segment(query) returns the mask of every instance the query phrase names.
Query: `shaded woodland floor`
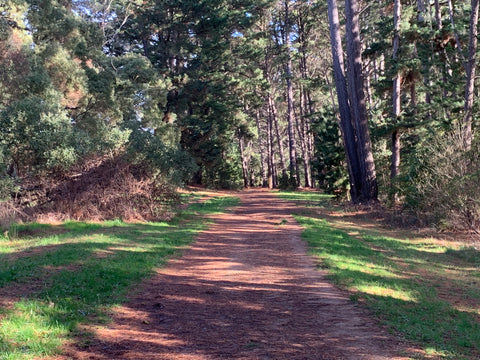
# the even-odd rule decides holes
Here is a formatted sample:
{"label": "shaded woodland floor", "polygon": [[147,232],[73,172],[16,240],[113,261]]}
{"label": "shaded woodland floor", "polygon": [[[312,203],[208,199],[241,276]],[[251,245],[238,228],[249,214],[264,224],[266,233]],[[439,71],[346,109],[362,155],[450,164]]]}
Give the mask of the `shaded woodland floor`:
{"label": "shaded woodland floor", "polygon": [[294,205],[278,198],[268,191],[251,190],[238,193],[242,203],[231,212],[214,216],[214,224],[200,235],[190,249],[185,251],[182,257],[170,261],[167,267],[158,270],[155,276],[143,283],[130,297],[130,301],[117,309],[109,326],[93,329],[94,337],[87,342],[70,345],[59,359],[252,359],[406,359],[405,354],[415,352],[387,333],[361,307],[350,301],[346,295],[325,280],[325,274],[315,269],[314,260],[306,254],[306,248],[300,237],[301,229],[290,215]]}

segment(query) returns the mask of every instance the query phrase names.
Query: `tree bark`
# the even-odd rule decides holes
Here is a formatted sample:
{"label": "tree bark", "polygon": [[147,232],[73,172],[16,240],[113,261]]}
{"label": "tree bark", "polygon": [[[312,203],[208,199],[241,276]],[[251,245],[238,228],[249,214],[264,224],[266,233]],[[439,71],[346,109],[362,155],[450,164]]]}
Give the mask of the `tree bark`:
{"label": "tree bark", "polygon": [[248,160],[245,151],[244,137],[241,135],[239,135],[239,145],[241,158],[242,168],[242,172],[243,178],[244,188],[248,188],[249,184],[249,183]]}
{"label": "tree bark", "polygon": [[470,26],[469,37],[468,58],[466,62],[466,79],[465,96],[464,113],[461,132],[461,136],[463,143],[464,150],[469,150],[471,148],[472,138],[472,127],[473,113],[472,113],[474,93],[475,73],[476,59],[478,26],[479,6],[479,0],[471,0],[471,7]]}
{"label": "tree bark", "polygon": [[[394,182],[399,173],[400,157],[400,149],[401,145],[400,140],[400,133],[398,128],[394,125],[395,127],[391,135],[391,170],[390,174],[391,184],[391,200],[396,203],[397,199],[397,195],[394,189]],[[396,63],[400,44],[400,31],[401,9],[401,0],[395,0],[394,5],[394,27],[393,48],[392,59],[394,64]],[[396,124],[401,113],[401,74],[397,71],[393,80],[393,92],[392,96],[393,108],[393,122]]]}
{"label": "tree bark", "polygon": [[356,142],[361,174],[361,188],[360,201],[365,202],[376,201],[378,196],[378,190],[373,156],[369,131],[364,91],[362,71],[361,45],[359,19],[359,8],[357,0],[345,0],[345,7],[346,29],[347,48],[348,82],[350,106],[356,133]]}
{"label": "tree bark", "polygon": [[284,148],[281,136],[279,129],[277,111],[276,106],[270,93],[268,96],[269,106],[272,118],[273,127],[276,136],[278,149],[279,159],[282,176],[284,179],[287,178],[287,174],[285,162]]}
{"label": "tree bark", "polygon": [[340,128],[343,142],[346,154],[347,165],[349,177],[351,201],[355,203],[359,202],[360,198],[361,184],[361,177],[359,161],[356,149],[354,129],[353,129],[349,103],[348,102],[348,93],[344,68],[344,61],[337,1],[335,0],[328,0],[328,12],[334,75],[337,95],[338,107],[340,115]]}
{"label": "tree bark", "polygon": [[287,114],[288,135],[289,143],[289,158],[290,162],[289,167],[291,185],[295,188],[299,186],[298,168],[296,158],[296,148],[295,129],[294,125],[295,121],[294,114],[294,100],[292,80],[292,68],[290,32],[289,3],[290,0],[284,0],[285,20],[285,37],[284,41],[286,54],[286,70]]}
{"label": "tree bark", "polygon": [[[270,155],[270,151],[266,151],[264,142],[262,140],[265,138],[262,136],[258,136],[258,144],[260,151],[261,174],[262,183],[262,187],[266,187],[268,184],[267,174],[268,170],[268,156]],[[255,118],[258,134],[262,134],[260,123],[260,115],[258,109],[255,113]],[[267,117],[267,143],[269,140],[268,127],[268,123],[269,119]],[[268,143],[267,146],[268,149]]]}
{"label": "tree bark", "polygon": [[273,122],[272,115],[270,111],[268,111],[267,122],[267,141],[268,157],[267,155],[268,163],[268,169],[267,174],[268,184],[268,188],[272,189],[277,187],[277,180],[275,175],[274,158],[274,145],[273,126]]}

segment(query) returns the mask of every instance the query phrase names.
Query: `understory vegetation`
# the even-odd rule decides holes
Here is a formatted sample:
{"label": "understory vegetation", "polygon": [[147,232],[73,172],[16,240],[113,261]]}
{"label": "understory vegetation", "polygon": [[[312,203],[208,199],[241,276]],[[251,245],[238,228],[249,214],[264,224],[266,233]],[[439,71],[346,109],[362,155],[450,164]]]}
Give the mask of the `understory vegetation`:
{"label": "understory vegetation", "polygon": [[363,304],[392,332],[404,339],[422,346],[424,354],[406,354],[415,358],[433,357],[448,359],[478,359],[480,355],[480,314],[478,305],[480,301],[480,251],[475,247],[476,243],[470,239],[470,244],[463,239],[430,237],[411,231],[401,230],[386,226],[378,228],[379,222],[362,214],[361,210],[354,212],[343,212],[341,208],[332,207],[329,201],[330,197],[316,193],[279,193],[283,197],[295,201],[305,208],[295,216],[304,229],[303,237],[308,243],[310,251],[318,260],[318,267],[326,271],[329,277],[337,286],[348,291],[352,302]]}
{"label": "understory vegetation", "polygon": [[458,136],[450,134],[432,138],[430,143],[419,153],[409,169],[409,174],[404,177],[401,187],[407,209],[413,210],[418,219],[430,224],[434,224],[440,230],[450,229],[478,233],[480,222],[480,194],[478,190],[480,185],[480,163],[478,159],[480,148],[479,142],[475,141],[469,151],[462,151],[462,146]]}
{"label": "understory vegetation", "polygon": [[89,336],[80,325],[101,325],[106,323],[113,308],[124,301],[131,286],[150,275],[169,258],[191,242],[194,236],[208,224],[207,215],[222,211],[237,204],[238,198],[222,197],[205,200],[188,196],[186,200],[202,200],[192,204],[178,216],[167,222],[127,223],[119,220],[94,223],[68,221],[59,225],[29,224],[17,225],[0,238],[0,360],[33,359],[56,354],[66,341],[75,340],[80,346],[89,342]]}

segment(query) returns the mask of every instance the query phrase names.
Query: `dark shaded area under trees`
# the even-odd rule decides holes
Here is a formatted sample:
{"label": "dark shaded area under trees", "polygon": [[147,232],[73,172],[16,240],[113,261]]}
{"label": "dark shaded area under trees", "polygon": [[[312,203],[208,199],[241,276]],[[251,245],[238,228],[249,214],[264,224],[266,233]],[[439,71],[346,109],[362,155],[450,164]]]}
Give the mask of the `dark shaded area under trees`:
{"label": "dark shaded area under trees", "polygon": [[[261,186],[273,188],[316,188],[345,197],[356,203],[382,202],[391,205],[399,204],[420,216],[449,225],[477,230],[480,219],[477,125],[478,104],[476,94],[478,2],[400,1],[358,1],[260,0],[145,1],[108,0],[0,0],[0,197],[18,205],[53,210],[67,184],[78,184],[68,191],[73,204],[78,200],[74,192],[85,193],[89,180],[83,185],[77,180],[101,169],[118,177],[114,191],[143,211],[142,218],[155,218],[162,208],[148,205],[173,196],[175,188],[191,182],[218,188]],[[109,188],[104,176],[98,175],[100,189]],[[140,189],[136,199],[129,198],[133,188]]]}

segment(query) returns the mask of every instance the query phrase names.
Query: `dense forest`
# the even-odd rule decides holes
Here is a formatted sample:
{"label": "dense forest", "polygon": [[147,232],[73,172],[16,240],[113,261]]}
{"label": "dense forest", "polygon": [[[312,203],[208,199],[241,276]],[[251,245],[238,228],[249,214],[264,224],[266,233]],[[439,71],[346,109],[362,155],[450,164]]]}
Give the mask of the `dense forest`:
{"label": "dense forest", "polygon": [[28,214],[57,211],[82,219],[103,208],[111,217],[126,216],[125,211],[140,211],[145,219],[157,217],[159,210],[151,201],[163,203],[178,187],[192,182],[210,187],[236,189],[253,186],[276,188],[316,188],[345,197],[355,203],[381,202],[443,225],[476,230],[480,224],[480,179],[479,146],[476,136],[478,106],[476,80],[478,1],[400,0],[390,1],[228,0],[7,0],[0,3],[0,196],[13,212]]}

